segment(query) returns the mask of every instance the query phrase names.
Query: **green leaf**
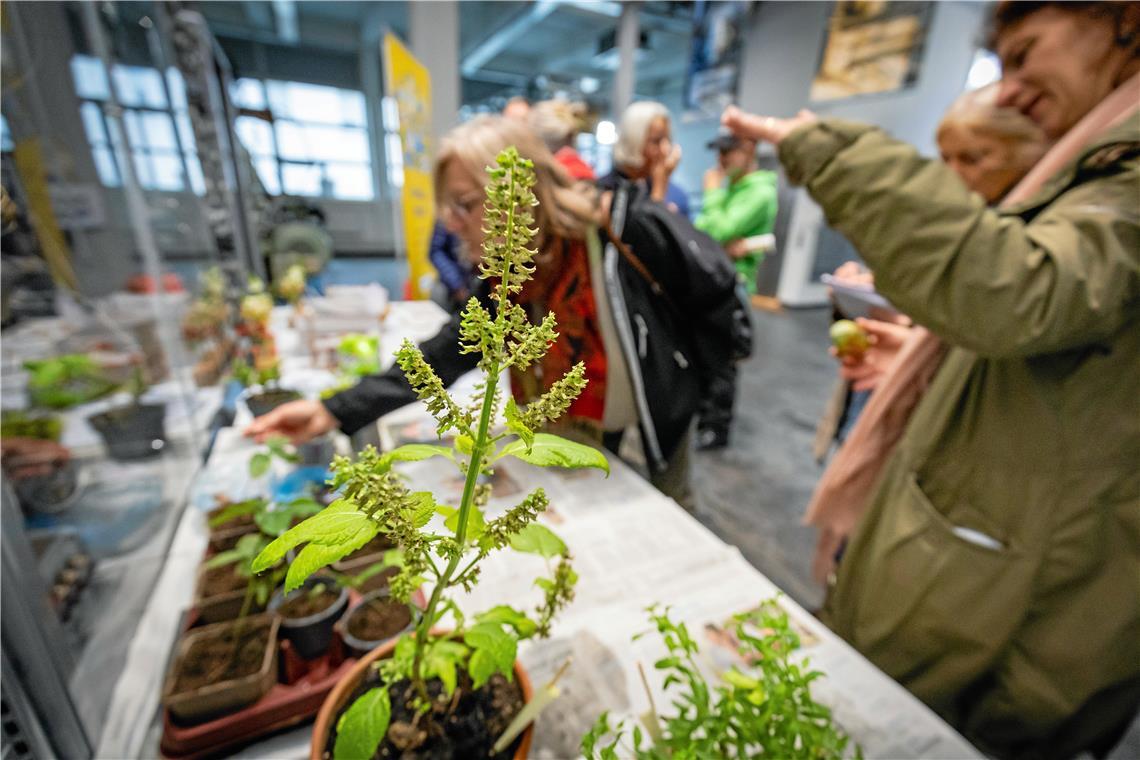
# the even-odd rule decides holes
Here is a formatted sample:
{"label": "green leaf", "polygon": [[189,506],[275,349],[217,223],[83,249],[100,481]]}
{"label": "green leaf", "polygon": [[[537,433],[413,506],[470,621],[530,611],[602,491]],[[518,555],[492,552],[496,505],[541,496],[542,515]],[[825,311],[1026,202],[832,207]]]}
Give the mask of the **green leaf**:
{"label": "green leaf", "polygon": [[241,516],[259,513],[266,505],[266,500],[259,498],[254,498],[228,504],[208,519],[208,526],[212,528],[221,526]]}
{"label": "green leaf", "polygon": [[467,656],[469,650],[460,643],[447,640],[438,640],[429,645],[424,661],[425,667],[425,676],[430,677],[439,677],[445,688],[448,695],[454,692],[457,682],[457,668]]}
{"label": "green leaf", "polygon": [[262,476],[269,470],[271,459],[269,454],[265,452],[257,452],[249,459],[249,473],[252,478],[257,478]]}
{"label": "green leaf", "polygon": [[532,620],[523,613],[507,605],[499,605],[479,614],[476,618],[478,622],[510,625],[521,638],[529,638],[535,634],[537,626]]}
{"label": "green leaf", "polygon": [[[299,552],[289,566],[284,587],[287,593],[301,587],[306,579],[315,572],[337,561],[358,547],[351,548],[346,551],[341,545],[330,546],[314,543],[309,543]],[[361,544],[366,543],[368,539]]]}
{"label": "green leaf", "polygon": [[609,465],[604,454],[597,449],[565,439],[555,435],[537,432],[534,436],[533,446],[529,447],[521,440],[516,440],[509,443],[501,449],[500,456],[513,456],[525,462],[540,466],[553,466],[569,468],[580,468],[593,467],[609,473]]}
{"label": "green leaf", "polygon": [[264,442],[271,454],[287,462],[296,463],[300,461],[300,457],[289,447],[288,439],[282,436],[272,436]]}
{"label": "green leaf", "polygon": [[359,760],[372,757],[385,737],[391,717],[391,707],[387,688],[373,688],[360,697],[343,714],[337,722],[337,734],[333,754],[334,760]]}
{"label": "green leaf", "polygon": [[456,435],[456,447],[462,454],[469,455],[472,453],[473,447],[473,441],[470,436],[463,434]]}
{"label": "green leaf", "polygon": [[307,497],[303,497],[283,505],[278,504],[272,509],[260,511],[254,517],[254,522],[264,534],[271,536],[278,536],[288,530],[294,520],[299,517],[307,517],[318,513],[324,508],[319,502]]}
{"label": "green leaf", "polygon": [[437,511],[435,502],[432,493],[427,491],[421,491],[410,494],[411,502],[410,506],[404,508],[402,516],[418,529],[424,527],[430,520],[433,514]]}
{"label": "green leaf", "polygon": [[[332,557],[328,562],[335,561],[364,545],[379,532],[379,525],[353,503],[345,499],[338,499],[318,514],[291,528],[268,545],[255,559],[252,565],[253,572],[259,573],[281,560],[288,551],[304,543],[309,543],[329,548],[329,552],[321,556]],[[297,577],[291,566],[290,577]]]}
{"label": "green leaf", "polygon": [[518,437],[526,446],[528,450],[533,446],[534,438],[534,432],[524,424],[521,419],[519,410],[513,397],[508,397],[504,411],[507,428]]}
{"label": "green leaf", "polygon": [[565,543],[553,532],[539,523],[531,523],[510,538],[510,547],[519,552],[537,554],[546,558],[563,556],[567,551]]}
{"label": "green leaf", "polygon": [[245,555],[237,549],[232,549],[216,554],[201,565],[207,570],[216,568],[235,563],[245,558]]}
{"label": "green leaf", "polygon": [[397,461],[421,461],[436,456],[442,456],[454,460],[454,453],[451,448],[445,446],[437,445],[413,443],[404,445],[384,454],[382,458],[388,462]]}
{"label": "green leaf", "polygon": [[496,623],[479,623],[467,631],[464,636],[464,642],[473,649],[468,668],[473,681],[472,689],[479,689],[494,673],[500,673],[509,679],[513,678],[513,668],[517,652],[517,639],[503,630],[502,626]]}
{"label": "green leaf", "polygon": [[[479,508],[472,504],[468,513],[466,536],[468,542],[477,541],[483,534],[485,530],[485,517]],[[435,510],[446,517],[445,525],[454,535],[458,533],[459,510],[443,505],[436,505]]]}

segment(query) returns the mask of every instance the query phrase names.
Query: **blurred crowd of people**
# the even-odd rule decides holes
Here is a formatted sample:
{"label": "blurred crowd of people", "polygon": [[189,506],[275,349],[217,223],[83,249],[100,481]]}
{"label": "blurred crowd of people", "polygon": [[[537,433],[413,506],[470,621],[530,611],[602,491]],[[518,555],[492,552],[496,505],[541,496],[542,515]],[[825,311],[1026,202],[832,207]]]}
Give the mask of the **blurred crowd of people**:
{"label": "blurred crowd of people", "polygon": [[[893,309],[858,319],[870,345],[840,362],[841,398],[829,429],[839,442],[806,513],[821,535],[813,568],[828,592],[822,620],[989,753],[1002,757],[1067,757],[1084,750],[1100,756],[1120,738],[1140,704],[1140,234],[1140,5],[1132,3],[1005,2],[996,7],[990,44],[1003,63],[1000,83],[963,95],[946,113],[937,133],[941,159],[930,159],[873,126],[801,112],[790,119],[726,110],[698,214],[690,224],[687,197],[670,182],[682,154],[671,138],[671,116],[660,103],[634,102],[620,118],[613,171],[598,180],[573,147],[583,114],[572,103],[512,101],[502,116],[481,116],[452,130],[438,153],[435,174],[439,223],[431,251],[450,302],[486,297],[486,284],[469,276],[481,247],[484,168],[509,144],[536,166],[537,276],[519,298],[535,314],[555,312],[560,336],[548,357],[529,374],[511,379],[519,403],[533,399],[568,368],[581,361],[591,384],[568,411],[573,434],[619,450],[622,432],[637,426],[653,483],[691,509],[690,447],[727,445],[740,343],[748,332],[729,303],[737,286],[754,292],[761,253],[751,241],[773,230],[777,176],[757,166],[757,144],[773,144],[788,182],[803,186],[863,259],[836,272],[837,280],[877,291]],[[297,441],[337,428],[350,432],[416,397],[397,368],[326,400],[293,402],[252,423],[251,436],[285,433]],[[446,384],[475,365],[457,351],[458,317],[421,347]]]}

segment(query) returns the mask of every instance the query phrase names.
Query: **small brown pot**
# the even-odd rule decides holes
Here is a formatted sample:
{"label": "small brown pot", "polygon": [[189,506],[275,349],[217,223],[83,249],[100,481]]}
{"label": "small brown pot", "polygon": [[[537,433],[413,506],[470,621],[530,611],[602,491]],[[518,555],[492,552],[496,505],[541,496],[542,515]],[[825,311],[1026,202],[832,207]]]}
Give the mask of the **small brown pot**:
{"label": "small brown pot", "polygon": [[231,622],[210,625],[187,633],[177,644],[163,690],[163,703],[173,716],[182,721],[194,722],[229,713],[255,702],[267,693],[277,681],[277,664],[278,648],[277,635],[280,619],[274,615],[261,615],[246,618],[246,625],[268,622],[269,630],[265,654],[258,672],[240,678],[213,683],[187,692],[173,693],[179,666],[193,644],[198,640],[235,623]]}
{"label": "small brown pot", "polygon": [[[322,760],[333,723],[353,692],[368,673],[373,664],[390,655],[400,638],[395,637],[360,659],[339,683],[333,689],[322,705],[315,721],[310,749],[310,760]],[[514,673],[523,696],[524,705],[531,700],[533,692],[528,673],[516,659]],[[533,724],[526,727],[521,735],[521,740],[514,756],[514,760],[527,760],[533,735]]]}

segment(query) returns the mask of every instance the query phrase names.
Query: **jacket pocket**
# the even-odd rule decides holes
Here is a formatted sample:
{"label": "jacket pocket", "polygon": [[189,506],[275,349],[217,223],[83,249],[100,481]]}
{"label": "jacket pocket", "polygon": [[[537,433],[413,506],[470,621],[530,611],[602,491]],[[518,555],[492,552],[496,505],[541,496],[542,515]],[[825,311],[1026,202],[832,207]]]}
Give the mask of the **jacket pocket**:
{"label": "jacket pocket", "polygon": [[933,506],[911,472],[900,478],[863,552],[845,559],[860,563],[844,570],[852,574],[847,591],[854,606],[852,639],[860,649],[889,674],[903,681],[948,667],[950,672],[942,673],[946,681],[969,682],[993,660],[1021,619],[1028,604],[1031,575],[1020,551],[975,526],[955,525]]}

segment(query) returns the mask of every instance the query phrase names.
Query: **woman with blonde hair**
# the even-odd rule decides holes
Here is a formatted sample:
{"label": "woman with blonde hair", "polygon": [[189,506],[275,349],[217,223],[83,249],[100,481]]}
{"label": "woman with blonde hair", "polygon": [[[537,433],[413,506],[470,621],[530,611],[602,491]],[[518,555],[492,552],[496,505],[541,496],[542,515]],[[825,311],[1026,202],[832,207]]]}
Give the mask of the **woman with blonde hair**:
{"label": "woman with blonde hair", "polygon": [[[512,392],[521,403],[539,396],[551,379],[560,378],[578,362],[585,364],[586,389],[571,405],[567,414],[568,424],[600,441],[607,382],[607,362],[590,275],[586,242],[596,222],[597,208],[595,191],[574,182],[537,136],[523,122],[496,116],[481,116],[452,130],[442,142],[433,175],[440,220],[463,242],[467,256],[474,261],[482,252],[486,170],[500,151],[513,144],[523,157],[533,162],[536,181],[533,190],[540,204],[534,209],[537,253],[535,274],[519,296],[519,302],[538,315],[553,311],[557,320],[558,338],[544,359],[527,373],[512,377]],[[305,400],[288,403],[255,420],[245,432],[259,440],[273,434],[284,435],[301,442],[338,428],[349,435],[389,412],[417,399],[399,367],[394,367],[387,372],[362,378],[358,384],[323,401]],[[446,385],[476,366],[477,355],[459,353],[460,318],[458,314],[434,336],[419,347]],[[490,306],[489,285],[479,279],[472,294]]]}
{"label": "woman with blonde hair", "polygon": [[535,104],[529,114],[529,124],[536,134],[540,137],[557,160],[575,180],[593,182],[596,178],[593,170],[581,157],[574,147],[578,135],[582,130],[588,109],[584,103],[559,100],[546,100]]}

